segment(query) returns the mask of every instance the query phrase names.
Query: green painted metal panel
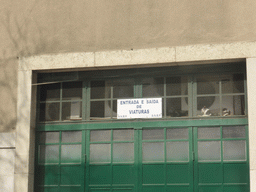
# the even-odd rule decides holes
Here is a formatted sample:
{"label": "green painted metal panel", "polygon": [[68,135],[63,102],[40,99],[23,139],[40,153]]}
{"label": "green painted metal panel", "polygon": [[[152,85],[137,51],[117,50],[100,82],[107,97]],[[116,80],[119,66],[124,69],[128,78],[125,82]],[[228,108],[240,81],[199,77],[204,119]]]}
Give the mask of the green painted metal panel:
{"label": "green painted metal panel", "polygon": [[167,184],[177,184],[175,185],[184,184],[188,184],[189,186],[191,174],[190,173],[190,165],[188,164],[182,165],[184,164],[169,164],[168,166],[167,164],[166,174],[166,178]]}
{"label": "green painted metal panel", "polygon": [[142,180],[143,184],[164,184],[165,180],[164,175],[165,170],[165,166],[163,165],[143,165],[142,168],[143,175]]}
{"label": "green painted metal panel", "polygon": [[212,184],[217,183],[222,183],[223,181],[222,168],[222,164],[218,163],[207,163],[203,164],[199,164],[198,167],[198,173],[199,181],[200,185],[202,183]]}
{"label": "green painted metal panel", "polygon": [[69,165],[64,165],[66,166],[61,166],[60,171],[61,178],[60,183],[60,185],[80,185],[84,182],[83,179],[84,170],[83,170],[82,166],[78,165],[79,166]]}
{"label": "green painted metal panel", "polygon": [[165,192],[165,186],[156,186],[152,185],[150,186],[143,186],[142,191],[143,192]]}
{"label": "green painted metal panel", "polygon": [[248,165],[245,163],[225,163],[224,166],[224,171],[223,169],[224,175],[224,183],[235,183],[237,184],[248,183],[248,174],[249,176],[248,170],[249,172]]}
{"label": "green painted metal panel", "polygon": [[134,181],[134,176],[135,172],[134,165],[113,165],[113,174],[112,172],[113,178],[113,184],[134,184],[135,180]]}
{"label": "green painted metal panel", "polygon": [[89,168],[90,175],[89,176],[89,181],[90,185],[100,185],[105,184],[103,185],[110,184],[111,184],[111,175],[110,177],[111,170],[111,165],[90,165]]}
{"label": "green painted metal panel", "polygon": [[223,192],[222,187],[220,186],[200,186],[199,188],[199,192]]}

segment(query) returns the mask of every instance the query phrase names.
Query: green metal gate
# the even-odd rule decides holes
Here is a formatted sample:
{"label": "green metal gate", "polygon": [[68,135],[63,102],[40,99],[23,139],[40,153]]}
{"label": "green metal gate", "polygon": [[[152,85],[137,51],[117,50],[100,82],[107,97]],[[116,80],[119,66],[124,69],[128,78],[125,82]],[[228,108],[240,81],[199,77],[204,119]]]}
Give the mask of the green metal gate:
{"label": "green metal gate", "polygon": [[134,122],[94,124],[54,125],[45,125],[38,128],[35,187],[35,191],[53,192],[74,192],[78,191],[107,192],[180,192],[249,192],[249,168],[247,119],[232,119],[219,120],[176,121]]}

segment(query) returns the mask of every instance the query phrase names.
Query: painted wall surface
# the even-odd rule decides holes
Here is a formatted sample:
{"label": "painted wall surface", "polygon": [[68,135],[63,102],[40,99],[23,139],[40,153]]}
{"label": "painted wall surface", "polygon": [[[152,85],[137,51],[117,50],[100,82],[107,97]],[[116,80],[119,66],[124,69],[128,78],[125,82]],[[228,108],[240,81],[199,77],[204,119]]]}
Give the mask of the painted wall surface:
{"label": "painted wall surface", "polygon": [[78,52],[84,52],[108,50],[127,50],[144,48],[167,47],[183,45],[248,41],[254,41],[256,38],[256,4],[255,0],[218,0],[214,1],[208,0],[199,0],[195,1],[187,0],[71,0],[56,0],[52,1],[46,0],[1,0],[0,13],[0,65],[1,69],[0,74],[0,86],[1,90],[0,95],[0,131],[10,131],[15,127],[16,117],[17,56],[25,56],[49,53]]}

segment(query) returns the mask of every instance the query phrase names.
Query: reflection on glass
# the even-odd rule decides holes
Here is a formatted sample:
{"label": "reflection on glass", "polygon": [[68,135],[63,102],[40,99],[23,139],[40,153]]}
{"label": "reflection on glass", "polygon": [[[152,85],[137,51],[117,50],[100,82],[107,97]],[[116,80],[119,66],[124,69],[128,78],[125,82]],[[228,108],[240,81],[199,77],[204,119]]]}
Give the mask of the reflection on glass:
{"label": "reflection on glass", "polygon": [[105,117],[105,101],[91,101],[90,110],[90,117]]}
{"label": "reflection on glass", "polygon": [[189,146],[188,142],[184,141],[185,142],[167,142],[166,145],[167,161],[188,161],[189,155]]}
{"label": "reflection on glass", "polygon": [[124,129],[122,130],[113,130],[113,141],[130,141],[134,140],[134,133],[133,129]]}
{"label": "reflection on glass", "polygon": [[40,106],[40,115],[39,120],[42,121],[58,121],[59,119],[60,103],[41,103]]}
{"label": "reflection on glass", "polygon": [[90,141],[93,142],[106,141],[110,141],[111,139],[111,130],[94,130],[96,131],[91,131],[90,134]]}
{"label": "reflection on glass", "polygon": [[41,88],[40,97],[40,101],[48,101],[59,100],[60,98],[60,83],[55,83],[57,84],[52,84],[42,85]]}
{"label": "reflection on glass", "polygon": [[109,163],[111,160],[111,150],[110,152],[111,148],[111,144],[91,144],[90,147],[90,162],[93,163]]}
{"label": "reflection on glass", "polygon": [[134,95],[134,81],[131,79],[120,79],[122,80],[117,80],[113,81],[113,98],[126,98],[133,97]]}
{"label": "reflection on glass", "polygon": [[220,114],[220,97],[218,96],[209,96],[205,97],[197,97],[197,115],[200,116],[204,117],[213,116],[219,116]]}
{"label": "reflection on glass", "polygon": [[220,161],[221,157],[220,141],[198,141],[198,157],[199,161]]}
{"label": "reflection on glass", "polygon": [[223,138],[245,138],[246,134],[245,126],[230,126],[226,127],[223,127]]}
{"label": "reflection on glass", "polygon": [[144,140],[163,140],[164,138],[164,129],[144,129],[142,132],[143,141]]}
{"label": "reflection on glass", "polygon": [[144,98],[147,97],[158,97],[163,96],[164,92],[164,78],[145,78],[147,79],[143,79],[142,86],[142,94]]}
{"label": "reflection on glass", "polygon": [[78,101],[74,101],[70,102],[63,102],[62,105],[62,120],[81,120],[82,116],[82,102]]}
{"label": "reflection on glass", "polygon": [[238,95],[234,96],[223,96],[222,99],[222,105],[223,109],[222,113],[223,116],[236,115],[245,115],[245,105],[244,96],[242,95]]}
{"label": "reflection on glass", "polygon": [[59,159],[59,145],[41,145],[40,147],[40,151],[39,162],[42,163],[58,163]]}
{"label": "reflection on glass", "polygon": [[222,94],[223,93],[244,93],[244,74],[233,74],[231,75],[226,75],[221,77]]}
{"label": "reflection on glass", "polygon": [[167,129],[167,139],[188,139],[188,128],[175,128],[173,129]]}
{"label": "reflection on glass", "polygon": [[106,81],[91,81],[91,99],[97,99],[106,98],[110,98],[111,95],[110,90],[110,83],[109,83]]}
{"label": "reflection on glass", "polygon": [[63,100],[71,99],[75,100],[73,99],[82,99],[82,82],[67,82],[62,84],[62,98]]}
{"label": "reflection on glass", "polygon": [[81,142],[82,140],[82,132],[80,131],[63,131],[62,133],[62,137],[61,142],[64,143],[68,143]]}
{"label": "reflection on glass", "polygon": [[223,159],[226,160],[246,160],[246,142],[243,140],[233,140],[231,141],[223,141]]}
{"label": "reflection on glass", "polygon": [[149,143],[147,142],[142,144],[142,151],[143,161],[146,162],[144,161],[150,162],[159,161],[163,162],[164,160],[164,143],[162,142]]}
{"label": "reflection on glass", "polygon": [[197,94],[218,94],[219,92],[219,80],[220,80],[219,76],[212,76],[206,75],[208,76],[204,75],[206,76],[201,76],[197,78]]}
{"label": "reflection on glass", "polygon": [[188,85],[187,87],[188,82],[187,77],[183,77],[177,76],[179,77],[170,77],[166,78],[166,94],[167,96],[180,95],[187,95],[188,93]]}
{"label": "reflection on glass", "polygon": [[61,162],[64,163],[77,163],[81,162],[81,145],[62,145],[61,148]]}
{"label": "reflection on glass", "polygon": [[59,143],[59,132],[40,132],[40,143]]}
{"label": "reflection on glass", "polygon": [[220,139],[220,127],[205,127],[203,128],[198,128],[198,139]]}
{"label": "reflection on glass", "polygon": [[188,106],[185,100],[185,98],[167,98],[166,101],[166,113],[167,117],[187,117],[188,115],[188,109],[187,105]]}
{"label": "reflection on glass", "polygon": [[113,162],[133,162],[134,160],[134,144],[132,143],[114,143],[113,146]]}

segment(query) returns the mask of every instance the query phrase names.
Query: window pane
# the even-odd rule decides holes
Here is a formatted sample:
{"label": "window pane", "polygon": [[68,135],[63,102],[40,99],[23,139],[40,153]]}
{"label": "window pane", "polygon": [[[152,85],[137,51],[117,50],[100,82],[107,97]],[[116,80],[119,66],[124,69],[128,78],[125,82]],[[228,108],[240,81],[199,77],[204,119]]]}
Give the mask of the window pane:
{"label": "window pane", "polygon": [[92,101],[90,107],[90,117],[101,117],[101,118],[105,117],[105,101]]}
{"label": "window pane", "polygon": [[245,103],[243,94],[242,96],[236,95],[238,96],[223,96],[222,99],[222,114],[223,116],[236,115],[245,115]]}
{"label": "window pane", "polygon": [[111,131],[109,130],[98,130],[96,131],[91,131],[90,134],[91,132],[90,137],[90,141],[92,142],[107,141],[111,141]]}
{"label": "window pane", "polygon": [[113,82],[113,98],[125,98],[134,97],[134,84],[133,80],[129,79],[125,79],[123,80],[117,80]]}
{"label": "window pane", "polygon": [[62,84],[62,98],[63,100],[68,99],[76,100],[77,99],[82,99],[82,82],[67,82]]}
{"label": "window pane", "polygon": [[164,143],[162,142],[157,142],[153,143],[143,143],[142,146],[142,151],[143,161],[151,162],[156,161],[164,161]]}
{"label": "window pane", "polygon": [[242,74],[231,74],[233,75],[228,75],[222,76],[221,80],[222,86],[222,93],[244,93],[244,75]]}
{"label": "window pane", "polygon": [[189,155],[189,143],[187,142],[167,142],[166,144],[167,160],[168,161],[188,161]]}
{"label": "window pane", "polygon": [[133,162],[134,160],[134,144],[132,143],[114,143],[113,146],[113,162]]}
{"label": "window pane", "polygon": [[61,148],[61,162],[64,163],[80,163],[81,161],[81,145],[62,145]]}
{"label": "window pane", "polygon": [[188,128],[177,128],[175,129],[167,129],[167,139],[188,139]]}
{"label": "window pane", "polygon": [[108,81],[91,81],[91,99],[109,98],[111,97],[110,84],[110,82]]}
{"label": "window pane", "polygon": [[59,143],[59,132],[41,132],[40,135],[40,143]]}
{"label": "window pane", "polygon": [[111,148],[111,145],[109,144],[91,144],[90,147],[90,162],[95,163],[97,162],[100,163],[104,162],[107,163],[111,161],[111,155],[110,157],[111,151],[110,152]]}
{"label": "window pane", "polygon": [[232,141],[223,141],[223,159],[226,160],[246,160],[246,142],[243,140],[234,140]]}
{"label": "window pane", "polygon": [[144,129],[142,132],[143,136],[143,140],[163,140],[164,138],[164,129]]}
{"label": "window pane", "polygon": [[198,139],[220,139],[220,127],[205,127],[203,128],[198,128]]}
{"label": "window pane", "polygon": [[219,83],[220,79],[219,76],[218,76],[204,75],[206,76],[201,76],[197,78],[197,94],[218,94],[219,92]]}
{"label": "window pane", "polygon": [[41,103],[40,106],[40,118],[39,116],[40,121],[58,121],[59,119],[60,103]]}
{"label": "window pane", "polygon": [[67,143],[80,142],[82,141],[82,132],[80,131],[66,131],[62,132],[62,138],[61,142],[63,143]]}
{"label": "window pane", "polygon": [[228,127],[223,127],[223,138],[245,138],[246,134],[246,131],[244,126],[230,126]]}
{"label": "window pane", "polygon": [[133,129],[126,129],[124,130],[113,130],[113,141],[130,141],[134,140],[134,133]]}
{"label": "window pane", "polygon": [[187,87],[188,82],[187,77],[169,77],[167,78],[166,79],[166,94],[167,96],[180,95],[187,95],[188,93],[188,85]]}
{"label": "window pane", "polygon": [[197,100],[197,115],[200,116],[204,117],[211,116],[220,116],[220,98],[217,96],[210,96],[206,97],[198,97]]}
{"label": "window pane", "polygon": [[48,101],[59,100],[60,98],[60,83],[54,83],[56,84],[51,84],[43,85],[41,86],[40,95],[40,101]]}
{"label": "window pane", "polygon": [[81,120],[82,118],[82,102],[78,101],[74,101],[70,102],[63,102],[62,105],[62,120]]}
{"label": "window pane", "polygon": [[188,115],[188,105],[185,100],[187,99],[183,98],[167,98],[166,101],[166,109],[167,117],[187,117]]}
{"label": "window pane", "polygon": [[40,145],[40,150],[39,163],[58,163],[59,159],[59,145]]}
{"label": "window pane", "polygon": [[198,157],[199,161],[220,161],[221,156],[220,151],[221,153],[220,146],[220,141],[198,141]]}
{"label": "window pane", "polygon": [[163,96],[164,92],[164,78],[145,78],[147,79],[143,79],[142,86],[142,94],[144,98],[147,97],[158,97]]}

